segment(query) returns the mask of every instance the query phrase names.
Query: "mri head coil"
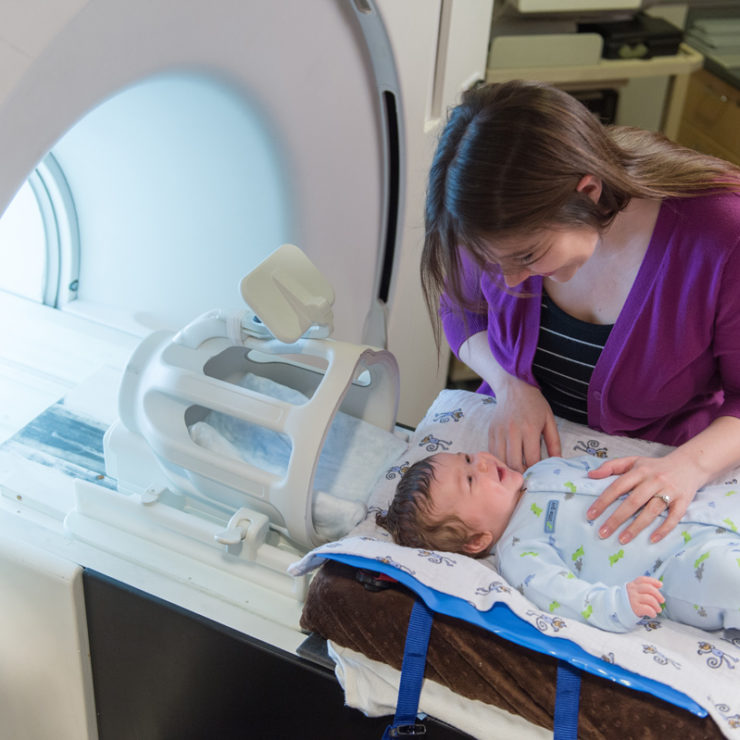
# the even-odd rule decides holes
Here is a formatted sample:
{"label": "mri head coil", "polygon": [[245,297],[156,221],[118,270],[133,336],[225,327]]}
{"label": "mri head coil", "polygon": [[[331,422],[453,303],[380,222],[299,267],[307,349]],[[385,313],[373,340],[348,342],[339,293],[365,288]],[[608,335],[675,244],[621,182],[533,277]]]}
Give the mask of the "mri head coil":
{"label": "mri head coil", "polygon": [[[249,301],[252,285],[258,285],[259,318],[252,309],[235,316],[217,310],[206,313],[177,333],[157,332],[144,339],[128,361],[119,390],[119,420],[106,434],[106,465],[122,492],[145,494],[162,488],[191,498],[201,508],[220,520],[241,509],[251,510],[268,519],[270,525],[304,547],[313,547],[324,540],[316,529],[312,509],[317,466],[331,426],[340,414],[390,434],[395,426],[399,390],[398,369],[394,357],[384,350],[327,339],[331,329],[332,289],[297,248],[287,244],[269,257],[242,281],[242,292]],[[289,457],[283,471],[208,449],[194,441],[191,429],[215,413],[234,420],[238,428],[257,428],[289,443]],[[242,380],[248,376],[262,378],[300,395],[298,401],[280,398]]]}

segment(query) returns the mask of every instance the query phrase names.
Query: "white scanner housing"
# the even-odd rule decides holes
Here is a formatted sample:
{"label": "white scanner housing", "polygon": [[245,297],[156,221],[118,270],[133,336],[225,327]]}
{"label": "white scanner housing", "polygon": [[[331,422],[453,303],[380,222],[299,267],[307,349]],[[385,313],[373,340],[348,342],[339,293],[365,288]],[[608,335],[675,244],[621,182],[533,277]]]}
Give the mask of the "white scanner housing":
{"label": "white scanner housing", "polygon": [[[30,0],[5,4],[0,42],[0,213],[22,187],[59,170],[67,186],[43,214],[46,231],[60,234],[44,301],[22,317],[6,310],[4,349],[19,347],[42,386],[38,406],[18,391],[18,430],[64,395],[63,409],[89,417],[96,434],[92,475],[76,479],[73,461],[61,459],[61,469],[15,453],[0,479],[0,634],[0,661],[22,679],[5,684],[0,701],[4,736],[32,740],[93,738],[109,734],[107,720],[121,736],[141,734],[143,717],[156,710],[159,734],[177,735],[170,706],[144,664],[125,688],[110,693],[121,712],[113,717],[102,700],[107,676],[93,668],[90,657],[104,644],[135,662],[134,642],[110,631],[93,636],[90,573],[122,597],[127,619],[140,595],[294,655],[303,640],[299,619],[307,582],[287,575],[285,568],[321,539],[311,507],[322,468],[317,454],[346,413],[378,429],[394,428],[398,378],[393,353],[402,369],[399,420],[415,425],[445,382],[446,362],[439,360],[418,281],[426,175],[440,124],[462,91],[484,77],[493,0],[272,0]],[[286,301],[300,311],[272,316],[251,286],[246,292],[249,310],[236,300],[237,283],[275,245],[297,243],[328,278],[335,301],[315,282]],[[187,432],[210,412],[257,424],[289,440],[291,455],[281,474],[202,448]],[[304,393],[306,402],[289,404],[237,384],[244,371]],[[194,684],[191,669],[172,670],[188,680],[166,683],[180,709],[200,701],[176,692]],[[106,470],[99,468],[98,432],[112,423],[105,438]],[[147,654],[175,664],[182,656],[164,648]],[[208,670],[208,680],[229,692],[219,666]],[[168,633],[158,615],[140,635]],[[219,730],[192,724],[188,733],[215,737]],[[26,360],[8,366],[23,380]]]}

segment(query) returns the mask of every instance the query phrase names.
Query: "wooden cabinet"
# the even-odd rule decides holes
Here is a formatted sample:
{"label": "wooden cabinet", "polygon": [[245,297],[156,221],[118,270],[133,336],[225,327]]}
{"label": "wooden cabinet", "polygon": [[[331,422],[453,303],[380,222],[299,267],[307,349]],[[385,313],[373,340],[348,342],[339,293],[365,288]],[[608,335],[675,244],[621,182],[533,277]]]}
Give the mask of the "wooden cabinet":
{"label": "wooden cabinet", "polygon": [[715,76],[704,68],[691,75],[686,96],[685,105],[677,140],[681,144],[705,153],[720,157],[740,165],[740,90]]}

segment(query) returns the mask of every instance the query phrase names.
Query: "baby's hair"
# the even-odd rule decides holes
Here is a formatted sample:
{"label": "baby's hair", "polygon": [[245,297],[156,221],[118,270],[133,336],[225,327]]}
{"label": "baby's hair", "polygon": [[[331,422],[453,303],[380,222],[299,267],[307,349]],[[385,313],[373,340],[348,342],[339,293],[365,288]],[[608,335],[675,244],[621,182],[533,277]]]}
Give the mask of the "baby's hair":
{"label": "baby's hair", "polygon": [[[435,519],[430,491],[434,478],[434,455],[416,462],[408,468],[399,481],[394,497],[386,513],[379,512],[376,516],[376,523],[389,531],[396,543],[404,546],[453,552],[472,555],[463,549],[471,534],[462,521],[453,515],[441,520]],[[471,556],[478,558],[488,556],[490,547]]]}

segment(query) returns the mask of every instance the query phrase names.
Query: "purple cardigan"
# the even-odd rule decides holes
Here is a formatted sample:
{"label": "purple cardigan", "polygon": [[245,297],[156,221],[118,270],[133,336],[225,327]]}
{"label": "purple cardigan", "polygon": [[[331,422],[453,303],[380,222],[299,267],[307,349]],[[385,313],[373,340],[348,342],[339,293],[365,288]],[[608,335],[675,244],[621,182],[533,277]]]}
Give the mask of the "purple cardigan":
{"label": "purple cardigan", "polygon": [[[595,368],[588,390],[588,423],[592,429],[678,445],[695,436],[719,415],[740,417],[740,193],[725,194],[664,201],[639,272]],[[530,277],[519,288],[527,297],[508,294],[494,275],[481,271],[463,256],[465,267],[465,287],[471,296],[482,294],[488,305],[487,314],[459,313],[443,295],[440,314],[447,339],[456,355],[465,338],[486,330],[493,356],[506,371],[536,386],[531,367],[539,334],[542,276]],[[485,382],[478,392],[494,394]]]}

